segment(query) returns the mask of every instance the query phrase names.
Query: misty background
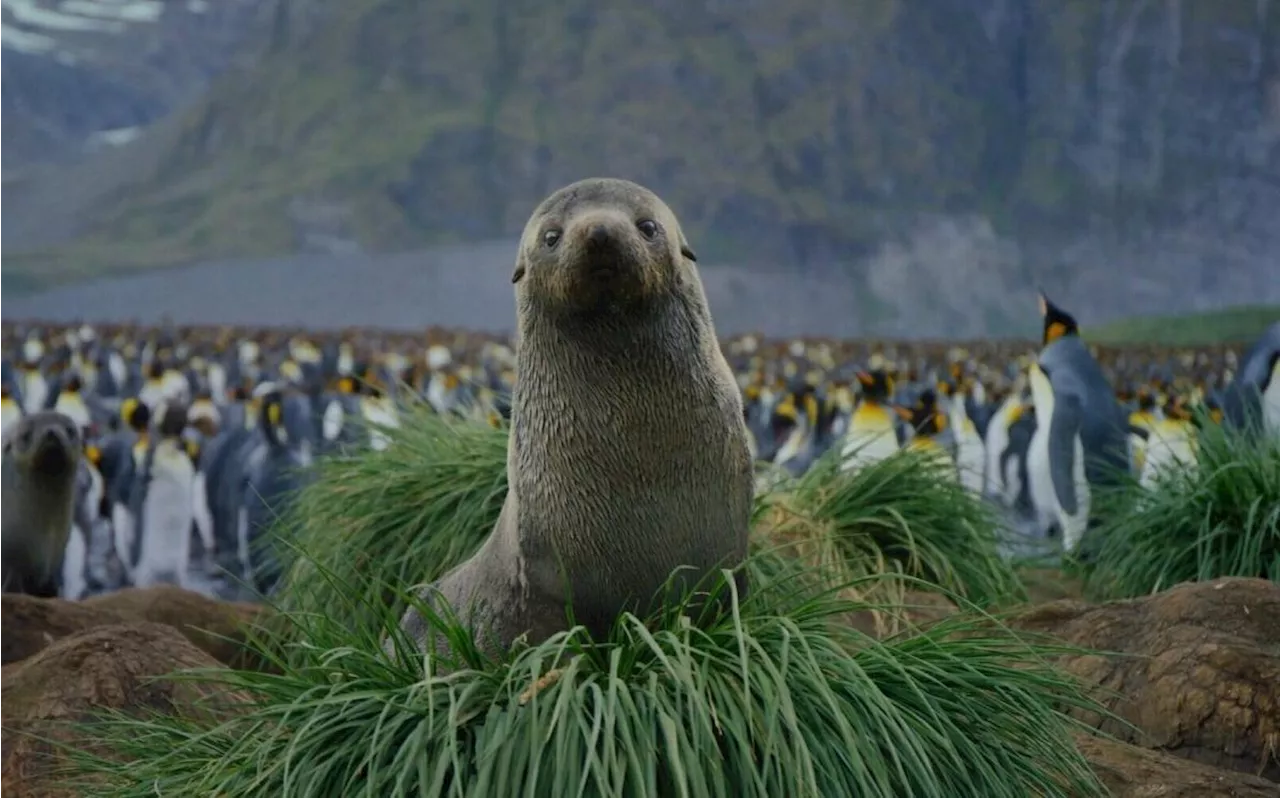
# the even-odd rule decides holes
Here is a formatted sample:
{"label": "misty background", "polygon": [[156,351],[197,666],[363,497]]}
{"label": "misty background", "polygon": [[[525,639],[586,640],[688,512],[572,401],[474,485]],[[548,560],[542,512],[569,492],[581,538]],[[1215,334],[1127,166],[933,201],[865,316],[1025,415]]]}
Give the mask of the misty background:
{"label": "misty background", "polygon": [[511,327],[514,241],[536,201],[563,184],[596,174],[629,178],[653,188],[676,209],[697,252],[721,332],[971,336],[1032,330],[1038,285],[1085,322],[1280,301],[1280,3],[1269,0],[659,0],[647,3],[508,0],[2,0],[3,306],[4,316],[337,325]]}

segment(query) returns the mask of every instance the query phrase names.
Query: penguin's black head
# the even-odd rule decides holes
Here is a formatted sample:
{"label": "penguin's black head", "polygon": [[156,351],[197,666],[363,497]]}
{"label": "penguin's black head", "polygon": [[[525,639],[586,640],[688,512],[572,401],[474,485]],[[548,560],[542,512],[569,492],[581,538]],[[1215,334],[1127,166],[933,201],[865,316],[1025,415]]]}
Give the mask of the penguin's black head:
{"label": "penguin's black head", "polygon": [[72,373],[67,380],[64,387],[64,390],[71,393],[77,393],[81,391],[82,387],[82,381],[80,376],[76,373]]}
{"label": "penguin's black head", "polygon": [[130,428],[138,432],[143,432],[149,427],[151,420],[151,410],[145,403],[137,402],[128,415],[126,420]]}
{"label": "penguin's black head", "polygon": [[799,411],[793,396],[787,396],[775,406],[770,420],[770,424],[775,440],[780,441],[786,437],[799,423]]}
{"label": "penguin's black head", "polygon": [[154,379],[159,379],[163,377],[165,370],[164,365],[158,358],[149,365],[148,372],[149,376]]}
{"label": "penguin's black head", "polygon": [[937,394],[931,389],[926,389],[921,393],[905,418],[919,435],[932,436],[942,431],[944,423],[942,416],[937,413]]}
{"label": "penguin's black head", "polygon": [[159,434],[166,438],[180,437],[187,425],[187,410],[185,406],[175,404],[166,407],[164,413],[159,422]]}
{"label": "penguin's black head", "polygon": [[1043,345],[1047,345],[1061,338],[1071,335],[1078,335],[1079,330],[1076,320],[1069,314],[1054,304],[1041,292],[1039,297],[1040,309],[1043,320]]}
{"label": "penguin's black head", "polygon": [[1154,410],[1156,402],[1155,396],[1153,392],[1150,388],[1144,386],[1139,388],[1137,395],[1137,405],[1140,410],[1148,412]]}
{"label": "penguin's black head", "polygon": [[893,380],[883,369],[876,369],[869,372],[858,372],[857,378],[861,384],[863,393],[867,399],[879,402],[886,401],[893,390]]}

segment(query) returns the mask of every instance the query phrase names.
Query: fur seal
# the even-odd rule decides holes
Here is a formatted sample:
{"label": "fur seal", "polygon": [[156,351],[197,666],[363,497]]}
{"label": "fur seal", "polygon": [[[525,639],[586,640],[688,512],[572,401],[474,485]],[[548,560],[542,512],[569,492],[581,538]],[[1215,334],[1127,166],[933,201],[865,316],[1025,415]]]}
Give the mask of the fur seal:
{"label": "fur seal", "polygon": [[[740,391],[720,348],[693,254],[671,209],[651,191],[625,180],[594,178],[557,190],[537,207],[524,229],[513,276],[517,309],[517,378],[513,393],[507,463],[509,490],[496,527],[477,553],[420,594],[425,603],[439,595],[475,633],[482,650],[505,650],[522,634],[533,644],[569,627],[566,606],[571,603],[573,620],[603,641],[621,610],[645,612],[678,567],[689,567],[671,584],[680,591],[720,568],[736,567],[746,558],[754,476]],[[415,608],[407,611],[401,626],[424,649],[429,629]]]}
{"label": "fur seal", "polygon": [[80,432],[76,421],[57,411],[40,411],[26,416],[9,431],[3,443],[2,484],[3,507],[2,516],[3,591],[28,594],[48,598],[58,596],[63,560],[73,521],[77,479],[82,453]]}

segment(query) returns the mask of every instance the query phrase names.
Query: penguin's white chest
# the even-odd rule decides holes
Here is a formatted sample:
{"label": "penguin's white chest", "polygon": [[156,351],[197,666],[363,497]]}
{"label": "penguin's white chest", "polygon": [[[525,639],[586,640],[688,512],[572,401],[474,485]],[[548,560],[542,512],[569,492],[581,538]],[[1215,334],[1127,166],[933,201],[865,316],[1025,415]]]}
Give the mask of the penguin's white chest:
{"label": "penguin's white chest", "polygon": [[341,402],[335,399],[329,402],[324,411],[322,421],[322,435],[325,441],[330,442],[337,440],[342,430],[345,419],[345,412]]}
{"label": "penguin's white chest", "polygon": [[142,539],[136,581],[140,585],[170,580],[182,584],[185,579],[190,553],[191,532],[194,519],[195,470],[188,456],[174,443],[167,441],[159,443],[153,460],[150,480],[142,509]]}
{"label": "penguin's white chest", "polygon": [[790,461],[799,455],[806,443],[808,434],[807,425],[801,423],[794,428],[778,451],[774,458],[774,463],[780,465]]}
{"label": "penguin's white chest", "polygon": [[885,408],[879,406],[863,404],[856,409],[850,423],[850,428],[841,447],[841,471],[855,471],[886,459],[898,451],[899,446],[893,420]]}
{"label": "penguin's white chest", "polygon": [[1028,488],[1032,504],[1043,524],[1055,520],[1059,512],[1058,502],[1054,490],[1049,453],[1047,424],[1038,424],[1029,443],[1026,457]]}
{"label": "penguin's white chest", "polygon": [[60,393],[55,403],[55,410],[62,413],[72,420],[76,425],[82,428],[91,426],[90,414],[84,400],[78,394],[65,392]]}
{"label": "penguin's white chest", "polygon": [[1146,456],[1140,476],[1140,483],[1144,488],[1153,489],[1163,474],[1168,474],[1180,468],[1193,468],[1197,460],[1192,434],[1186,425],[1180,424],[1163,423],[1151,429],[1151,435],[1146,448]]}
{"label": "penguin's white chest", "polygon": [[992,419],[987,429],[987,436],[984,442],[986,461],[986,467],[984,493],[990,496],[1001,496],[1007,489],[1008,483],[1001,471],[1001,457],[1009,443],[1009,427],[1007,406],[1002,406]]}
{"label": "penguin's white chest", "polygon": [[48,385],[43,375],[36,371],[32,371],[23,376],[22,389],[23,409],[29,414],[43,410],[48,396]]}
{"label": "penguin's white chest", "polygon": [[1280,361],[1278,361],[1272,372],[1271,376],[1262,396],[1262,412],[1264,428],[1273,435],[1280,436]]}
{"label": "penguin's white chest", "polygon": [[366,421],[370,423],[370,444],[372,449],[380,451],[386,449],[390,442],[388,436],[378,427],[399,428],[399,419],[393,408],[384,402],[371,400],[365,402],[362,407],[363,415]]}
{"label": "penguin's white chest", "polygon": [[10,427],[21,420],[23,413],[17,402],[11,399],[5,399],[2,406],[0,406],[0,433],[7,433]]}
{"label": "penguin's white chest", "polygon": [[956,445],[954,458],[960,481],[963,487],[975,494],[982,492],[984,485],[984,470],[986,462],[986,454],[982,438],[978,434],[975,426],[964,411],[962,401],[953,406],[951,417],[952,428],[955,432]]}

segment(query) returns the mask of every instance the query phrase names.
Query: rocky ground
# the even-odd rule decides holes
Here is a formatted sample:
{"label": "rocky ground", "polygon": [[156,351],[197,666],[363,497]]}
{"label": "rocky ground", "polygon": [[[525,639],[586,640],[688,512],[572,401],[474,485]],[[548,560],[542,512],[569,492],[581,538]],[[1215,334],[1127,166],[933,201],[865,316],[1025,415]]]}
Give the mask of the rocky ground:
{"label": "rocky ground", "polygon": [[[1110,739],[1081,735],[1077,741],[1114,795],[1124,798],[1274,798],[1280,786],[1280,585],[1259,579],[1227,579],[1183,585],[1147,598],[1093,606],[1070,596],[1077,590],[1046,572],[1033,574],[1032,597],[1051,598],[1012,615],[1013,627],[1102,653],[1063,655],[1060,665],[1097,688],[1109,717],[1080,716],[1085,724],[1102,730]],[[223,711],[242,697],[221,694],[212,705],[196,685],[153,679],[176,668],[248,666],[236,642],[264,610],[252,605],[219,602],[169,587],[121,592],[76,603],[9,595],[2,598],[3,656],[3,790],[10,796],[61,796],[51,776],[57,763],[56,747],[31,735],[80,744],[58,720],[83,717],[94,708],[162,708],[171,712]],[[948,608],[936,602],[916,618],[926,621],[946,614]]]}

